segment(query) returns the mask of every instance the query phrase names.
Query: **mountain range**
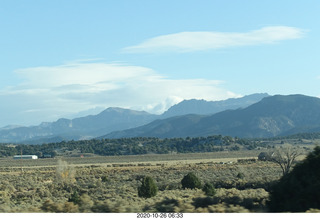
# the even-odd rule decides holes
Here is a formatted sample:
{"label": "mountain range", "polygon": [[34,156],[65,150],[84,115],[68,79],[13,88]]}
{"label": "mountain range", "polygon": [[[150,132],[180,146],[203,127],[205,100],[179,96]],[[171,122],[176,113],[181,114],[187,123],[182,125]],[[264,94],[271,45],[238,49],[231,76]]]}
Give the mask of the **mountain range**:
{"label": "mountain range", "polygon": [[178,104],[174,105],[162,114],[161,118],[167,118],[177,116],[190,114],[207,115],[214,114],[225,110],[232,109],[244,108],[257,102],[258,102],[265,97],[270,96],[266,93],[257,93],[259,94],[254,94],[242,97],[243,98],[231,98],[226,100],[218,101],[210,101],[193,99],[189,100],[184,100]]}
{"label": "mountain range", "polygon": [[10,142],[15,143],[19,142],[28,143],[37,143],[58,142],[64,140],[75,140],[90,139],[113,131],[126,129],[135,127],[146,124],[157,118],[159,116],[142,111],[137,111],[113,107],[111,107],[103,111],[97,115],[91,115],[70,120],[62,118],[54,122],[42,122],[39,126],[23,127],[12,127],[14,128],[7,127],[0,129],[0,142]]}
{"label": "mountain range", "polygon": [[113,107],[107,109],[96,115],[92,115],[73,119],[60,119],[54,122],[45,122],[37,126],[26,127],[8,126],[0,129],[0,142],[23,143],[41,143],[98,138],[149,137],[171,138],[172,137],[190,137],[214,135],[218,134],[242,137],[271,137],[281,135],[293,134],[303,132],[313,132],[320,131],[320,99],[303,95],[273,96],[266,94],[253,94],[239,98],[235,98],[222,101],[185,100],[173,106],[161,115],[156,115],[141,111],[137,111]]}
{"label": "mountain range", "polygon": [[278,95],[263,98],[262,100],[245,108],[233,110],[227,110],[211,115],[200,115],[192,114],[181,116],[172,117],[167,119],[159,120],[154,121],[146,125],[137,128],[121,131],[111,133],[101,137],[106,138],[139,137],[137,136],[166,138],[181,137],[194,137],[216,135],[234,136],[246,138],[271,137],[293,134],[304,132],[313,132],[320,131],[320,99],[315,97],[310,97],[302,95],[290,95],[286,96]]}

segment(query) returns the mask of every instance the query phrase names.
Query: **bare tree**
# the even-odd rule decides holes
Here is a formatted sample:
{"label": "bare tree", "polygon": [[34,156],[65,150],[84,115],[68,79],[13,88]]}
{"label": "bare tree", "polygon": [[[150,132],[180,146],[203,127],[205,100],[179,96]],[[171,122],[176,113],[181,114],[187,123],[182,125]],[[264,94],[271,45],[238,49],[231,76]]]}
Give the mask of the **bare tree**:
{"label": "bare tree", "polygon": [[304,153],[303,152],[300,148],[294,147],[293,146],[289,144],[286,144],[274,150],[275,151],[270,152],[267,160],[278,164],[281,168],[284,176],[285,175],[288,174],[294,162],[297,158],[297,157],[302,155]]}

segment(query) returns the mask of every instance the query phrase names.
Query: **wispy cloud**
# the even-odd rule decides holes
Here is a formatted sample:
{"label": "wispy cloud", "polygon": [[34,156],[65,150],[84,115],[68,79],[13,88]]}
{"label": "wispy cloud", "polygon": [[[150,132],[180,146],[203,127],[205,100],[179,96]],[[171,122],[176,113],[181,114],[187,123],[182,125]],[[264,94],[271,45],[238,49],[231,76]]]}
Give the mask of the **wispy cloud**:
{"label": "wispy cloud", "polygon": [[0,101],[7,104],[2,105],[2,116],[0,122],[0,127],[11,123],[24,125],[32,123],[37,124],[43,121],[53,121],[59,118],[94,108],[119,107],[143,110],[155,113],[160,113],[184,99],[190,99],[194,98],[212,100],[219,100],[239,96],[220,87],[223,82],[216,80],[194,79],[183,80],[166,78],[149,68],[142,67],[123,64],[105,63],[86,63],[78,62],[55,66],[45,66],[33,68],[20,69],[15,72],[23,79],[23,83],[17,86],[12,87],[0,90]]}
{"label": "wispy cloud", "polygon": [[206,50],[211,50],[239,46],[247,46],[263,44],[270,44],[285,40],[296,39],[303,37],[306,31],[298,28],[285,26],[270,26],[244,33],[228,32],[183,32],[155,37],[147,40],[137,45],[124,48],[123,51],[129,53],[146,53],[169,52],[188,52]]}

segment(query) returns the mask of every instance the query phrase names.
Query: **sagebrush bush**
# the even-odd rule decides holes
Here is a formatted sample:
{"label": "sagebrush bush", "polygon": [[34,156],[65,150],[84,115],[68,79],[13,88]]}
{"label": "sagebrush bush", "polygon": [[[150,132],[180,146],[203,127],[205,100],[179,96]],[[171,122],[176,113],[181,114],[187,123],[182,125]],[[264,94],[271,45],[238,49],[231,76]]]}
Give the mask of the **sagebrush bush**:
{"label": "sagebrush bush", "polygon": [[102,176],[104,177],[101,177],[102,182],[109,182],[110,181],[107,176]]}
{"label": "sagebrush bush", "polygon": [[193,189],[197,188],[201,189],[201,181],[199,179],[194,173],[191,172],[189,173],[185,176],[183,178],[181,181],[181,184],[183,189],[188,188]]}
{"label": "sagebrush bush", "polygon": [[138,188],[138,193],[139,197],[150,198],[156,195],[158,191],[158,188],[154,181],[150,176],[146,176],[142,181],[142,185]]}
{"label": "sagebrush bush", "polygon": [[80,202],[80,197],[77,191],[74,191],[74,192],[70,197],[68,200],[68,202],[73,202],[75,204],[79,204]]}
{"label": "sagebrush bush", "polygon": [[91,209],[93,211],[91,212],[100,213],[108,213],[112,212],[112,208],[110,206],[110,202],[107,200],[106,200],[103,202],[98,200],[98,201],[95,202]]}
{"label": "sagebrush bush", "polygon": [[239,172],[236,177],[240,179],[242,179],[246,176],[241,172]]}
{"label": "sagebrush bush", "polygon": [[237,205],[228,204],[224,203],[221,203],[219,204],[208,206],[208,212],[211,213],[249,213],[249,210],[241,206]]}
{"label": "sagebrush bush", "polygon": [[179,206],[179,204],[178,200],[174,199],[171,199],[165,198],[163,201],[159,202],[155,205],[156,210],[159,212],[175,212],[175,208]]}
{"label": "sagebrush bush", "polygon": [[79,201],[79,208],[81,212],[91,212],[91,208],[93,207],[94,203],[91,198],[88,194],[84,194],[80,196]]}
{"label": "sagebrush bush", "polygon": [[216,191],[214,187],[211,183],[207,183],[203,186],[202,191],[204,191],[206,195],[210,196],[214,196],[216,193]]}

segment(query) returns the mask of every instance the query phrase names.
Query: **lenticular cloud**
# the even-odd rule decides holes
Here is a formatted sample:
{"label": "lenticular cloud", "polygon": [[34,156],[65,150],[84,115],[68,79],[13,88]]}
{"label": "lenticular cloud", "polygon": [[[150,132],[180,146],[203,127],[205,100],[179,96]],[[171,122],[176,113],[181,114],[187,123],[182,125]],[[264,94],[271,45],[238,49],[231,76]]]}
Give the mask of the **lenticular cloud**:
{"label": "lenticular cloud", "polygon": [[284,40],[297,39],[303,37],[305,31],[299,28],[283,26],[271,26],[248,32],[183,32],[155,37],[147,40],[137,45],[125,48],[123,52],[134,53],[174,52],[187,52],[225,48],[237,46],[250,46],[254,45],[276,43]]}

